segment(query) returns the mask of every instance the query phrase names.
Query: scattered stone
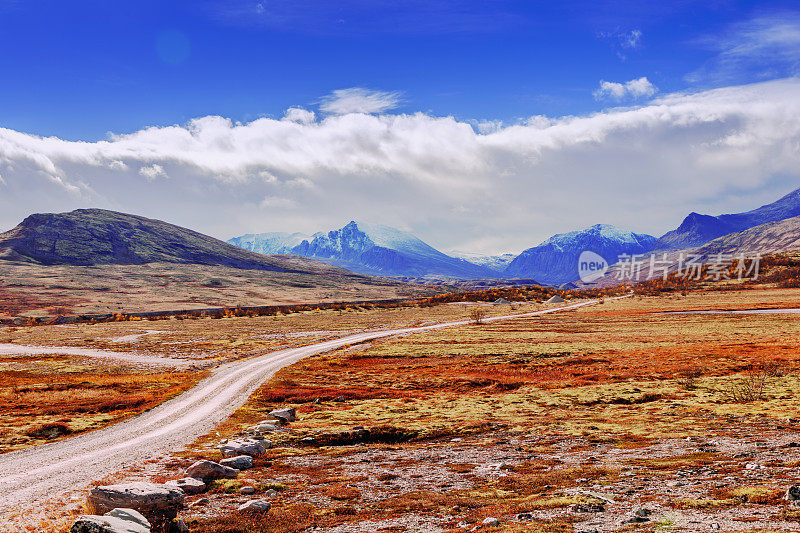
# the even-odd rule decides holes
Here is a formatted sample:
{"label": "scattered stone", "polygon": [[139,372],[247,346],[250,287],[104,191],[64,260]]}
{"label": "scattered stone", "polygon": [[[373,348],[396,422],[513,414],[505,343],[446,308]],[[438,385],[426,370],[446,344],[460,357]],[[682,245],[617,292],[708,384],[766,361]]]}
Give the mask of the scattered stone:
{"label": "scattered stone", "polygon": [[498,519],[494,517],[487,517],[481,522],[482,526],[487,527],[496,527],[500,525],[500,523]]}
{"label": "scattered stone", "polygon": [[187,477],[179,479],[167,481],[164,486],[181,489],[187,494],[191,495],[201,493],[206,489],[206,485],[201,478]]}
{"label": "scattered stone", "polygon": [[251,495],[255,493],[256,489],[252,486],[243,486],[239,491],[240,494],[247,495]]}
{"label": "scattered stone", "polygon": [[90,513],[103,514],[118,508],[133,509],[144,515],[155,529],[169,522],[177,517],[178,510],[183,507],[185,493],[181,489],[143,482],[135,482],[123,484],[93,487],[87,497],[87,507]]}
{"label": "scattered stone", "polygon": [[271,502],[268,500],[251,500],[243,504],[238,507],[238,511],[243,512],[254,512],[252,511],[266,512],[270,510],[271,506]]}
{"label": "scattered stone", "polygon": [[220,460],[219,464],[239,470],[244,470],[249,469],[253,467],[253,458],[248,455],[238,455],[240,456],[231,457]]}
{"label": "scattered stone", "polygon": [[149,529],[151,526],[150,522],[140,513],[133,509],[123,508],[116,508],[106,513],[104,516],[113,517],[128,521],[137,523],[140,525]]}
{"label": "scattered stone", "polygon": [[146,527],[138,523],[111,516],[82,515],[78,517],[70,530],[70,533],[150,533],[150,526]]}
{"label": "scattered stone", "polygon": [[208,460],[200,460],[193,464],[186,470],[189,477],[202,479],[204,481],[222,478],[228,478],[235,479],[239,475],[239,470]]}
{"label": "scattered stone", "polygon": [[274,410],[269,413],[270,416],[283,420],[287,422],[292,422],[296,421],[296,412],[294,408],[283,408]]}
{"label": "scattered stone", "polygon": [[576,504],[572,506],[572,511],[579,513],[600,513],[605,511],[605,507],[600,503],[590,502],[591,503]]}
{"label": "scattered stone", "polygon": [[631,519],[624,522],[627,523],[642,523],[650,521],[650,518],[648,518],[652,513],[651,509],[644,508],[636,510]]}
{"label": "scattered stone", "polygon": [[265,420],[247,429],[255,432],[266,433],[278,431],[280,428],[281,422],[278,420]]}
{"label": "scattered stone", "polygon": [[271,445],[270,441],[248,438],[232,440],[219,448],[224,457],[233,457],[243,455],[255,456],[262,455]]}

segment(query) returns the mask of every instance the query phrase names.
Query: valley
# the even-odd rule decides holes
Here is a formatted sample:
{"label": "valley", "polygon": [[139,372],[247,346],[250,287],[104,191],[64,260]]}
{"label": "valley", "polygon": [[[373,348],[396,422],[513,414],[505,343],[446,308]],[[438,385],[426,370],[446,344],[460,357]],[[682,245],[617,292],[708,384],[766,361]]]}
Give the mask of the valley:
{"label": "valley", "polygon": [[[798,376],[795,315],[682,315],[673,311],[800,307],[800,295],[793,290],[764,286],[745,290],[707,290],[602,300],[598,304],[557,312],[559,305],[520,301],[503,305],[447,303],[431,307],[309,312],[273,317],[238,318],[15,328],[9,341],[21,345],[60,344],[160,354],[191,361],[199,369],[257,361],[260,354],[332,340],[346,344],[289,364],[253,393],[237,396],[237,411],[196,440],[179,440],[151,460],[139,459],[107,474],[100,483],[177,479],[198,459],[219,461],[219,439],[243,438],[275,408],[294,407],[298,420],[263,435],[273,444],[234,480],[213,481],[204,493],[188,496],[179,517],[194,531],[362,531],[385,530],[466,531],[477,526],[490,531],[615,531],[620,529],[688,531],[708,530],[739,531],[793,530],[799,518],[781,502],[799,457],[790,445],[799,429],[795,394]],[[36,524],[37,531],[65,531],[80,509],[85,492],[77,478],[74,487],[39,510],[6,516],[9,523]],[[418,326],[455,320],[467,322],[454,328],[370,339],[364,336],[388,327]],[[765,377],[762,396],[738,399],[736,390],[768,365],[776,370]],[[259,517],[235,511],[245,502],[265,497],[271,500],[272,511]],[[548,310],[556,313],[494,322],[469,318],[475,308],[485,309],[483,318]],[[345,337],[355,332],[363,336],[356,345]],[[497,525],[480,525],[491,518]]]}

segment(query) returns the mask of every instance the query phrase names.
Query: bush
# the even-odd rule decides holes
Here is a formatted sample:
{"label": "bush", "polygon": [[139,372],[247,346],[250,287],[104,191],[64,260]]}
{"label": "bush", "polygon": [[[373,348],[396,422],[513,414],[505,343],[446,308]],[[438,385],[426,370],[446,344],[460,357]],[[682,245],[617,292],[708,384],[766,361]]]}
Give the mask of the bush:
{"label": "bush", "polygon": [[767,363],[758,365],[750,365],[746,371],[736,376],[731,376],[725,381],[722,391],[725,396],[727,401],[735,403],[747,403],[766,399],[766,394],[772,380],[776,377],[780,375],[780,366],[776,363]]}

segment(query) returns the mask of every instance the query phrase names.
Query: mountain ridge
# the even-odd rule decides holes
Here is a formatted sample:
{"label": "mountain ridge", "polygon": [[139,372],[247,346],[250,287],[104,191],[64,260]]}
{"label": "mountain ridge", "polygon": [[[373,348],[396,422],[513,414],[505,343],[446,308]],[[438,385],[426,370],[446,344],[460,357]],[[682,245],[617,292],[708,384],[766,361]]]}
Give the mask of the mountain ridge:
{"label": "mountain ridge", "polygon": [[547,239],[540,244],[525,250],[510,263],[504,272],[505,277],[519,277],[536,279],[544,283],[557,285],[578,280],[578,262],[581,252],[591,251],[603,257],[608,264],[613,264],[621,253],[636,254],[651,250],[657,239],[649,235],[623,231],[611,225],[597,224],[588,228],[555,235]]}
{"label": "mountain ridge", "polygon": [[794,190],[775,201],[746,212],[714,216],[701,214],[694,212],[690,213],[675,230],[669,231],[659,238],[656,248],[667,250],[693,248],[704,244],[724,235],[735,233],[770,222],[788,219],[800,215],[800,188]]}
{"label": "mountain ridge", "polygon": [[[0,235],[0,259],[34,264],[84,266],[108,264],[128,264],[133,265],[158,262],[209,265],[280,272],[317,274],[331,271],[332,267],[316,261],[292,256],[268,256],[248,251],[195,231],[155,219],[102,209],[80,209],[65,213],[43,213],[30,215],[14,228]],[[337,268],[337,274],[344,273]]]}
{"label": "mountain ridge", "polygon": [[[498,278],[498,273],[480,265],[444,254],[413,235],[387,226],[351,221],[341,228],[318,233],[290,248],[287,253],[315,259],[360,273],[372,275],[418,277],[448,277],[466,279]],[[242,237],[231,238],[228,243],[246,246],[256,239],[246,239]],[[255,235],[289,235],[269,233]],[[279,242],[279,238],[275,237],[272,242]],[[270,237],[265,237],[263,243],[267,242]]]}

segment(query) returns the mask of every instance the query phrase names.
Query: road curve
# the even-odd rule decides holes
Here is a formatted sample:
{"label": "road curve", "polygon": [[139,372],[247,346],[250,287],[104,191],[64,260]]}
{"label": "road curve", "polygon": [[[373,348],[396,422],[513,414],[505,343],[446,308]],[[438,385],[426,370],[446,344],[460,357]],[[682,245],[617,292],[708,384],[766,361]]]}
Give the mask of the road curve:
{"label": "road curve", "polygon": [[[181,395],[147,412],[109,427],[60,441],[0,455],[0,514],[33,508],[43,501],[72,490],[83,488],[90,480],[104,477],[136,463],[183,448],[197,438],[208,433],[247,401],[250,395],[280,369],[309,356],[333,350],[340,347],[390,336],[416,333],[470,324],[467,320],[425,326],[366,332],[301,347],[281,350],[243,361],[220,366],[212,375]],[[529,313],[485,318],[484,323],[536,316],[583,307],[598,302],[593,300]]]}

